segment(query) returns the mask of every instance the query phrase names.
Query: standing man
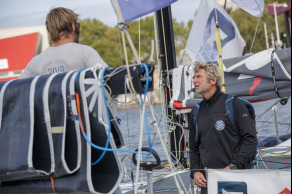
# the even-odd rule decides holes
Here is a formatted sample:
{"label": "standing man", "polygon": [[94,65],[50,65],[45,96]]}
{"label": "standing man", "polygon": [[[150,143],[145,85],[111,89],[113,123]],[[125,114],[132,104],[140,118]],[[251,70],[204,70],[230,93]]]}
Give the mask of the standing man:
{"label": "standing man", "polygon": [[237,98],[233,99],[234,117],[239,133],[231,126],[230,122],[226,122],[225,109],[225,102],[228,95],[221,92],[222,78],[222,72],[219,67],[213,64],[208,64],[197,62],[195,64],[193,83],[195,87],[196,92],[203,95],[203,100],[200,104],[199,111],[195,121],[193,112],[191,113],[190,124],[190,137],[189,141],[190,145],[190,162],[191,176],[197,186],[202,188],[202,193],[207,193],[207,182],[204,169],[208,168],[215,169],[247,169],[252,167],[251,160],[257,146],[257,139],[255,130],[247,108],[243,101]]}
{"label": "standing man", "polygon": [[51,41],[53,42],[53,46],[48,48],[43,52],[32,59],[28,64],[24,71],[18,78],[25,78],[40,75],[50,74],[69,71],[78,69],[91,67],[97,64],[101,64],[104,68],[107,65],[96,51],[92,47],[85,45],[79,44],[80,24],[78,21],[78,15],[71,10],[66,8],[59,7],[51,10],[48,14],[46,20],[46,27],[49,33]]}

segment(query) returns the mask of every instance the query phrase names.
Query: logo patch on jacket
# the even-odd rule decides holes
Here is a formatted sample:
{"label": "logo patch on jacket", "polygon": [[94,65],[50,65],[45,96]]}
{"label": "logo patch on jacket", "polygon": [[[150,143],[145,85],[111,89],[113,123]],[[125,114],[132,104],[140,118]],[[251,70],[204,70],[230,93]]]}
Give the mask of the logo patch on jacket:
{"label": "logo patch on jacket", "polygon": [[225,128],[225,124],[222,120],[218,120],[215,125],[215,128],[219,131],[223,130]]}

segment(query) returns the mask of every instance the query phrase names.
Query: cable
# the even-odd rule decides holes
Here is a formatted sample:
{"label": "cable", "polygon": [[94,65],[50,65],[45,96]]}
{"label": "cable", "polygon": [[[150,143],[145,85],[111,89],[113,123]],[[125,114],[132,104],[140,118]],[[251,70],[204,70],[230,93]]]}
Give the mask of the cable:
{"label": "cable", "polygon": [[[104,86],[104,75],[106,70],[110,68],[111,67],[105,67],[102,72],[100,80],[101,82],[101,86],[103,95],[103,99],[105,104],[107,117],[108,119],[108,127],[109,127],[108,131],[108,135],[106,143],[105,148],[108,148],[110,137],[111,129],[111,125],[109,112],[106,102],[106,100]],[[95,161],[97,162],[92,163],[92,165],[96,165],[97,164],[101,161],[104,156],[106,152],[106,150],[104,150],[100,157]],[[85,133],[86,132],[83,132],[83,136]]]}
{"label": "cable", "polygon": [[[104,68],[101,74],[101,86],[102,90],[103,98],[105,104],[108,121],[108,127],[109,127],[108,131],[108,135],[105,147],[101,147],[96,145],[89,140],[85,132],[83,123],[82,122],[81,117],[81,113],[80,109],[81,109],[79,96],[77,92],[75,93],[76,99],[77,108],[78,112],[79,124],[83,136],[87,142],[88,143],[94,148],[99,149],[97,150],[102,150],[104,151],[101,156],[100,156],[96,162],[92,163],[92,165],[95,165],[99,163],[104,156],[107,151],[113,152],[117,151],[118,152],[124,152],[136,154],[139,153],[134,151],[129,150],[115,149],[108,148],[110,138],[111,130],[111,126],[109,112],[106,101],[104,86],[103,80],[105,71],[111,67],[107,67],[105,68]],[[140,153],[143,155],[148,156],[152,154],[153,153]],[[77,74],[75,78],[76,79],[77,78],[79,74],[83,69],[80,69]],[[147,130],[147,132],[150,133],[150,130],[148,125]],[[149,78],[149,73],[146,69],[146,73]],[[147,90],[149,89],[147,88],[146,88]]]}
{"label": "cable", "polygon": [[252,53],[252,49],[254,44],[257,32],[260,21],[261,17],[260,17],[257,24],[255,33],[254,34],[253,40],[252,43],[250,50],[250,53]]}
{"label": "cable", "polygon": [[149,71],[148,66],[144,63],[142,63],[142,65],[145,69],[146,73],[146,84],[145,89],[143,93],[143,95],[146,95],[148,91],[149,87]]}

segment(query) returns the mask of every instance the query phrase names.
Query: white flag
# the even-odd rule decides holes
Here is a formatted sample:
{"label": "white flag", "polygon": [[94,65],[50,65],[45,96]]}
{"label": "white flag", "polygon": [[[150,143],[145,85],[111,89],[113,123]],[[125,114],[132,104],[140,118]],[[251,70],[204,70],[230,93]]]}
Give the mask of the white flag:
{"label": "white flag", "polygon": [[264,0],[231,0],[242,9],[253,15],[257,17],[262,17],[262,15],[264,8]]}
{"label": "white flag", "polygon": [[228,13],[219,5],[217,1],[211,0],[202,0],[197,14],[195,19],[185,48],[188,54],[193,62],[198,61],[206,62],[215,61],[219,59],[216,43],[216,19],[215,10],[217,10],[217,15],[219,23],[220,29],[221,40],[222,50],[222,55],[223,59],[237,57],[242,56],[243,50],[246,44],[239,32],[236,25]]}

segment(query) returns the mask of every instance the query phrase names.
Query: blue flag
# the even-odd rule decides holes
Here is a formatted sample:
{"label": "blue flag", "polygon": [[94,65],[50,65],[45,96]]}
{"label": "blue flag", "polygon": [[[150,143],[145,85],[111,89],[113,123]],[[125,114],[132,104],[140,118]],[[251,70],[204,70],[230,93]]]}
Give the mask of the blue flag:
{"label": "blue flag", "polygon": [[177,1],[178,0],[118,0],[122,14],[124,18],[125,23],[127,23],[134,20],[161,9],[164,8]]}

